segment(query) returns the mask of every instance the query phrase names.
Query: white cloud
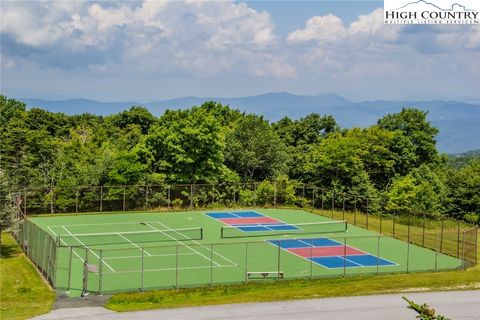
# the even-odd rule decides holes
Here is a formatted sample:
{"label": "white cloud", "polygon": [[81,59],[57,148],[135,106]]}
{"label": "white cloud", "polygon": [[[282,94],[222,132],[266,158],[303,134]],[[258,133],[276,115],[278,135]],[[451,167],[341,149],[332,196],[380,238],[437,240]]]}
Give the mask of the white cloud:
{"label": "white cloud", "polygon": [[[255,11],[243,3],[235,3],[231,1],[190,1],[100,2],[71,2],[47,2],[2,4],[2,33],[12,38],[16,43],[33,52],[30,58],[41,64],[45,64],[55,67],[72,67],[73,63],[57,63],[64,57],[65,62],[79,54],[78,67],[84,67],[105,65],[102,69],[129,66],[132,72],[144,72],[169,74],[175,67],[201,74],[234,73],[249,72],[253,75],[266,74],[282,77],[293,75],[292,67],[273,52],[278,49],[278,40],[275,35],[273,21],[268,13]],[[53,60],[47,54],[43,55],[39,51],[48,52],[54,49],[58,59]],[[25,56],[25,50],[21,53],[17,52],[18,56]]]}
{"label": "white cloud", "polygon": [[325,16],[316,16],[309,19],[306,23],[305,28],[294,31],[288,35],[287,40],[290,43],[298,43],[312,41],[323,42],[342,41],[346,35],[347,31],[341,19],[333,15],[330,14]]}

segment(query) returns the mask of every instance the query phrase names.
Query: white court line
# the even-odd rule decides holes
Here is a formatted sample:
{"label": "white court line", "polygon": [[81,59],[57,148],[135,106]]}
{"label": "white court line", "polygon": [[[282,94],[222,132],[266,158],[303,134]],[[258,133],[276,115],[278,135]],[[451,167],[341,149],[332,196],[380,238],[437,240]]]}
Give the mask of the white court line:
{"label": "white court line", "polygon": [[[109,260],[124,259],[139,258],[143,257],[140,255],[136,255],[138,256],[124,256],[112,257],[104,258],[104,260]],[[169,254],[151,255],[145,258],[152,257],[150,258],[160,257],[173,256],[177,256],[177,254],[176,253],[173,253]],[[192,252],[193,253],[179,253],[178,256],[194,255],[198,255],[197,254]]]}
{"label": "white court line", "polygon": [[[197,241],[193,240],[191,241],[199,245],[208,250],[227,261],[237,266],[238,266],[238,264],[222,255],[213,250],[212,251],[209,247],[202,244]],[[157,223],[164,226],[165,227],[175,231],[175,230],[162,223],[158,221],[154,221],[154,223]],[[176,231],[177,234],[180,234],[184,236],[185,237],[184,235]]]}
{"label": "white court line", "polygon": [[[67,232],[88,250],[91,252],[100,260],[100,257],[93,251],[80,240],[64,226],[63,225],[63,229],[67,231]],[[108,262],[102,261],[111,271],[115,272],[115,270],[107,263]]]}
{"label": "white court line", "polygon": [[136,244],[120,233],[115,233],[118,235],[129,242],[133,245],[139,249],[144,251],[148,256],[151,256],[151,254],[147,252],[147,251]]}
{"label": "white court line", "polygon": [[[197,253],[209,261],[219,266],[219,264],[212,260],[208,257],[206,256],[194,249],[184,243],[165,233],[164,234],[167,236],[184,246]],[[158,231],[164,233],[162,232],[163,231],[158,229],[146,222],[145,223],[146,225]],[[181,235],[186,238],[188,238],[184,235],[178,232],[176,232],[176,233]],[[174,230],[165,225],[164,226],[171,230]]]}
{"label": "white court line", "polygon": [[62,237],[58,235],[50,228],[52,227],[48,226],[47,227],[55,236],[55,237],[60,239],[60,241],[62,241],[66,246],[71,248],[72,252],[83,262],[85,262],[84,258],[83,258],[70,246],[61,238]]}

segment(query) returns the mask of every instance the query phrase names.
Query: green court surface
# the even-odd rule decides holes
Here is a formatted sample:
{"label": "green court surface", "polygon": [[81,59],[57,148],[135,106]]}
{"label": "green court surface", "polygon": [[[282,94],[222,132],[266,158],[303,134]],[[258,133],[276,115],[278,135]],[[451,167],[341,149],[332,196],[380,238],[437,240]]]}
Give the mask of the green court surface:
{"label": "green court surface", "polygon": [[[239,226],[242,220],[234,219],[215,218],[206,214],[215,210],[166,213],[139,213],[33,217],[28,220],[55,238],[55,254],[50,254],[51,262],[44,265],[54,270],[50,275],[56,289],[69,291],[71,295],[78,295],[83,290],[96,293],[106,293],[147,290],[161,288],[175,288],[278,279],[311,278],[355,275],[353,274],[409,272],[455,269],[462,266],[462,260],[370,231],[349,225],[345,231],[341,222],[322,224],[333,220],[301,210],[273,209],[228,210],[236,217],[238,212],[253,212],[268,224],[251,225],[256,217]],[[36,241],[30,236],[30,250],[33,252],[44,245],[43,241]],[[33,229],[24,229],[25,233],[34,233]],[[281,221],[280,227],[271,221]],[[45,241],[44,255],[48,252]],[[237,227],[228,226],[229,221]]]}

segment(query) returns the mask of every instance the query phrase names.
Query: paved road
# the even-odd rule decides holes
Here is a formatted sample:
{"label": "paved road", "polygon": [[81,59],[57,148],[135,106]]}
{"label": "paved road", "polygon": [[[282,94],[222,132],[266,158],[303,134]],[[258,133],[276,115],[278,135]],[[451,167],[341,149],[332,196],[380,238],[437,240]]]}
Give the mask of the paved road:
{"label": "paved road", "polygon": [[406,302],[401,299],[403,295],[418,303],[426,303],[434,307],[440,313],[454,320],[480,319],[480,290],[474,291],[460,291],[440,292],[397,294],[319,299],[261,303],[234,304],[228,305],[156,310],[122,313],[117,313],[98,307],[60,309],[33,319],[67,319],[71,320],[78,319],[109,319],[142,319],[195,320],[255,320],[259,319],[266,320],[283,320],[287,319],[318,320],[326,319],[331,320],[346,320],[350,319],[361,320],[377,320],[415,319],[415,312],[406,308]]}

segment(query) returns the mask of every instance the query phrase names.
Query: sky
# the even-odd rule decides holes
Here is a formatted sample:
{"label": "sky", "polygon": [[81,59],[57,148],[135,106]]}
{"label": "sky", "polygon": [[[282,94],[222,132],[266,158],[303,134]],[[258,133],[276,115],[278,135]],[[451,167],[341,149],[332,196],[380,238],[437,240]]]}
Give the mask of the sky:
{"label": "sky", "polygon": [[274,92],[285,92],[310,95],[328,93],[336,93],[353,100],[399,99],[405,97],[480,98],[480,25],[384,25],[383,20],[383,1],[338,0],[300,1],[70,1],[2,1],[0,5],[0,35],[1,93],[11,97],[55,99],[86,98],[104,101],[126,101],[145,102],[185,96],[218,97],[235,97]]}

